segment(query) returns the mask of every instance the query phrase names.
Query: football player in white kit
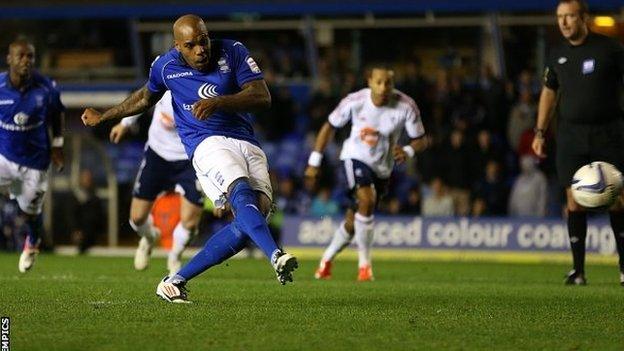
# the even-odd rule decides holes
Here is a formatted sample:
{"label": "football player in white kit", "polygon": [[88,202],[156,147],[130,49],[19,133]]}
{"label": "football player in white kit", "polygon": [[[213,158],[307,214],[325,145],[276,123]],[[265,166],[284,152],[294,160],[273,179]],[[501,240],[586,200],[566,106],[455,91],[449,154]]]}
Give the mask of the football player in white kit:
{"label": "football player in white kit", "polygon": [[[155,199],[161,192],[175,188],[182,193],[180,220],[173,232],[173,244],[168,256],[167,267],[171,274],[175,274],[181,267],[181,254],[190,240],[192,234],[197,228],[202,211],[202,199],[201,189],[180,138],[175,128],[172,104],[171,94],[168,90],[154,107],[153,117],[148,133],[144,156],[135,181],[130,211],[130,225],[141,238],[134,259],[134,267],[138,270],[145,270],[149,263],[149,259],[153,246],[159,235],[159,231],[154,227],[151,212]],[[139,115],[125,118],[110,131],[110,141],[117,144],[127,132],[132,124],[138,119]]]}
{"label": "football player in white kit", "polygon": [[[332,137],[336,128],[340,128],[351,122],[351,130],[349,138],[344,141],[340,157],[343,161],[353,206],[347,210],[344,219],[323,255],[319,266],[315,273],[316,279],[329,279],[331,275],[331,264],[334,257],[346,247],[354,237],[358,248],[359,264],[358,281],[373,281],[372,265],[370,251],[373,241],[374,211],[379,199],[385,192],[395,162],[401,163],[425,149],[427,144],[419,110],[413,99],[394,88],[394,71],[383,65],[373,65],[367,72],[368,87],[351,94],[344,98],[332,113],[319,132],[305,172],[306,177],[317,178],[325,147]],[[404,129],[411,140],[409,144],[404,146],[396,145]]]}

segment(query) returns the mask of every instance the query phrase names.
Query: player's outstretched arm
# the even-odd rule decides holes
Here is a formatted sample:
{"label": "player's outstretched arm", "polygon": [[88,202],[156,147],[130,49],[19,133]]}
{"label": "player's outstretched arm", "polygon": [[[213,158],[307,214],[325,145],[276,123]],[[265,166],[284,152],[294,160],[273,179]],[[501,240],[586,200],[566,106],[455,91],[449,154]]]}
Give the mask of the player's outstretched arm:
{"label": "player's outstretched arm", "polygon": [[537,123],[535,129],[535,135],[532,144],[532,148],[536,155],[540,157],[546,157],[545,150],[545,136],[544,134],[549,124],[556,102],[556,91],[545,86],[544,86],[541,93],[539,101]]}
{"label": "player's outstretched arm", "polygon": [[270,108],[271,104],[271,97],[266,83],[263,79],[259,79],[243,84],[241,91],[235,94],[219,96],[214,98],[202,99],[196,102],[193,106],[193,115],[200,120],[204,120],[210,117],[217,109],[232,112],[255,112]]}
{"label": "player's outstretched arm", "polygon": [[322,160],[324,150],[327,145],[332,139],[335,133],[335,129],[329,122],[325,122],[321,128],[316,138],[314,148],[310,156],[308,161],[308,165],[305,171],[305,176],[308,177],[316,178],[318,174],[320,165]]}
{"label": "player's outstretched arm", "polygon": [[88,126],[94,126],[106,120],[122,118],[142,113],[157,103],[164,93],[154,93],[145,86],[134,92],[121,103],[111,108],[103,113],[91,108],[86,108],[81,117],[84,124]]}

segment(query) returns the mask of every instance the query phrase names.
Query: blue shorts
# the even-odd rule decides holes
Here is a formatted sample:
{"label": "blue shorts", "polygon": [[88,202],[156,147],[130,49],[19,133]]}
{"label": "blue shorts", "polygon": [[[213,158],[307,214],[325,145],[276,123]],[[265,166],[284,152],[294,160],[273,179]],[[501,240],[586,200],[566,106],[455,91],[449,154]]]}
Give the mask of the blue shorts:
{"label": "blue shorts", "polygon": [[178,184],[182,189],[184,197],[192,203],[202,206],[203,202],[202,193],[191,162],[187,160],[173,161],[167,161],[154,152],[151,148],[147,147],[144,153],[144,157],[135,181],[133,192],[134,197],[150,201],[154,201],[159,194],[164,191],[174,190]]}
{"label": "blue shorts", "polygon": [[373,186],[376,191],[377,196],[376,199],[376,204],[378,204],[381,198],[386,195],[388,188],[389,178],[379,178],[369,166],[362,162],[354,159],[348,159],[343,161],[345,172],[349,190],[348,195],[350,202],[350,207],[355,209],[357,206],[356,191],[358,187],[369,186]]}

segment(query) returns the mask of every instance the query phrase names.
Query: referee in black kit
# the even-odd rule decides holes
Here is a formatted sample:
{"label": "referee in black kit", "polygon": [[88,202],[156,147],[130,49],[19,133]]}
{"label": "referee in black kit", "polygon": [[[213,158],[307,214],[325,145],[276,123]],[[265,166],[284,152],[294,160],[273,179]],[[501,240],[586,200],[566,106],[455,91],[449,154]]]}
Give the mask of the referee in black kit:
{"label": "referee in black kit", "polygon": [[[589,18],[587,4],[582,0],[560,0],[556,11],[558,26],[565,40],[561,45],[553,49],[545,69],[543,85],[539,103],[537,124],[532,145],[533,151],[540,157],[545,157],[545,131],[549,124],[553,109],[558,116],[556,163],[559,181],[566,187],[568,224],[568,229],[573,257],[573,270],[566,275],[565,284],[586,285],[584,269],[587,220],[586,210],[574,201],[570,188],[573,175],[578,168],[593,161],[604,161],[615,165],[620,171],[624,171],[624,114],[618,103],[624,76],[624,47],[616,41],[605,36],[590,32],[587,25]],[[621,197],[610,210],[609,214],[619,256],[620,284],[624,286],[624,204]]]}

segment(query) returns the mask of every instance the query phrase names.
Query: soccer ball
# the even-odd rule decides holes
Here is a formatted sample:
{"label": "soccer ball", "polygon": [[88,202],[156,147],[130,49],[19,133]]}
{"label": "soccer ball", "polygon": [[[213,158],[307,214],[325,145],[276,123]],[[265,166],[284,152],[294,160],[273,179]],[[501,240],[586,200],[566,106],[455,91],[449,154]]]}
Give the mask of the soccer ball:
{"label": "soccer ball", "polygon": [[583,166],[575,172],[572,181],[571,189],[574,200],[580,205],[589,209],[604,209],[609,207],[616,201],[622,190],[623,181],[621,172],[614,166],[606,162],[598,161]]}

